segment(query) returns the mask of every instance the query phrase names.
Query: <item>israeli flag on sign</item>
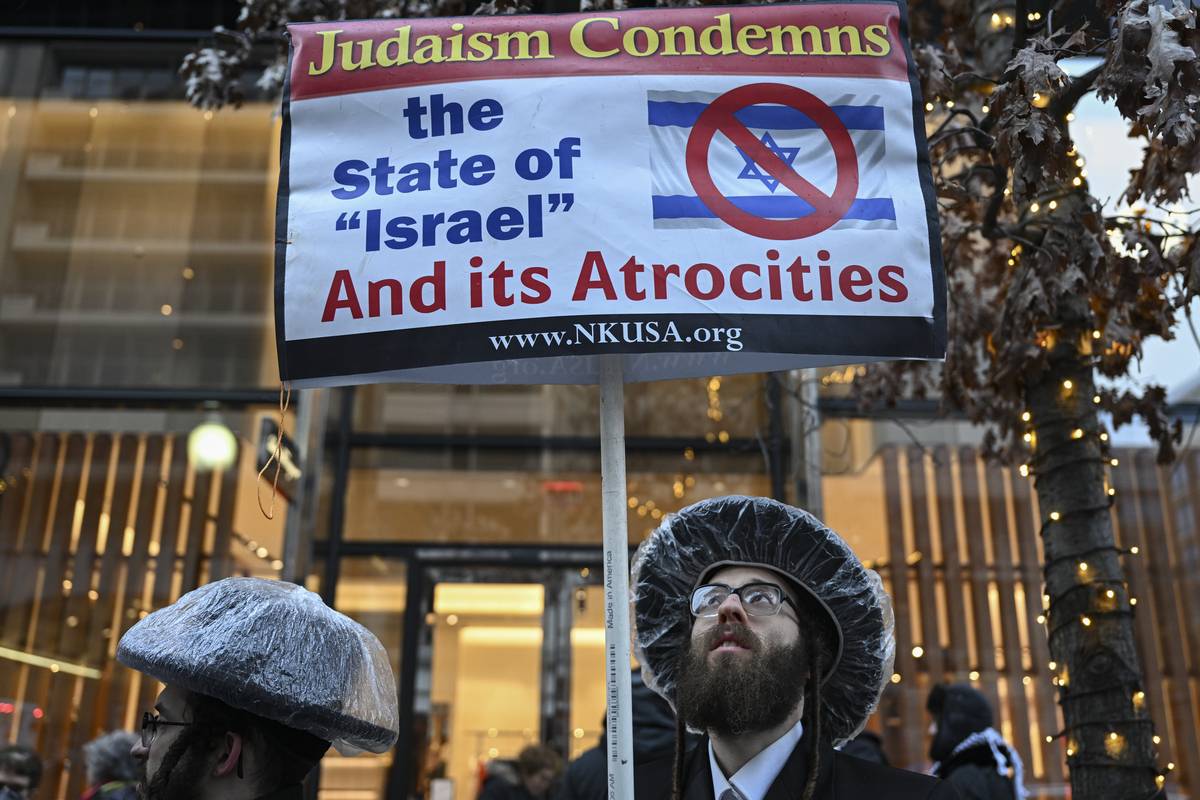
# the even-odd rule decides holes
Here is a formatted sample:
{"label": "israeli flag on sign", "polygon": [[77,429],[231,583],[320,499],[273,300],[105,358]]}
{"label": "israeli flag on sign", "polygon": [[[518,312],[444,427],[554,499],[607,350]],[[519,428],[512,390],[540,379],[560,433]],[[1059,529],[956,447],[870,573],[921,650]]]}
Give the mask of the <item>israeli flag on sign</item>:
{"label": "israeli flag on sign", "polygon": [[[724,228],[729,227],[701,200],[689,179],[685,161],[686,145],[697,118],[719,94],[698,92],[647,91],[648,117],[651,145],[653,227],[667,229]],[[855,200],[832,229],[897,229],[896,212],[886,179],[884,113],[878,97],[862,97],[846,94],[829,104],[850,134],[857,155],[859,182]],[[836,159],[826,134],[803,112],[785,106],[765,104],[746,107],[734,115],[759,141],[816,188],[831,196],[837,183]],[[719,191],[739,209],[766,219],[799,219],[813,212],[813,206],[784,187],[776,177],[718,132],[708,153],[708,169]]]}

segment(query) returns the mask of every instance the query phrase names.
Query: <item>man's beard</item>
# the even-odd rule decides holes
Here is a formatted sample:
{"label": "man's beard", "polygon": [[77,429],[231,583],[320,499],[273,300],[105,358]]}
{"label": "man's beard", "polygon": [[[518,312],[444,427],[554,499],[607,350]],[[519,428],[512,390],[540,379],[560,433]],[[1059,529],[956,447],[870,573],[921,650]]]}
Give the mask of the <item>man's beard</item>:
{"label": "man's beard", "polygon": [[136,788],[139,800],[199,800],[209,767],[203,752],[201,732],[186,728],[164,755],[153,777],[147,780],[145,760],[141,765],[141,776]]}
{"label": "man's beard", "polygon": [[[747,732],[767,730],[782,724],[796,708],[802,698],[808,673],[803,642],[799,639],[791,645],[767,645],[746,626],[734,623],[715,627],[699,639],[692,641],[682,655],[676,691],[676,711],[683,721],[695,729],[705,730],[722,735],[740,735]],[[708,657],[719,637],[732,635],[738,644],[749,649],[749,654],[717,653],[711,665]]]}

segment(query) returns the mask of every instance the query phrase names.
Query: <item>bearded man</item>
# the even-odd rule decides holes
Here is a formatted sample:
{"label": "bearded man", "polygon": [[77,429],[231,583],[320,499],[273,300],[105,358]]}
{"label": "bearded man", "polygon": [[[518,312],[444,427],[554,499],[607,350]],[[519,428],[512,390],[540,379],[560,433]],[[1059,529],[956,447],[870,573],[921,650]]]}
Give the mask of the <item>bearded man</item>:
{"label": "bearded man", "polygon": [[[838,535],[806,512],[765,498],[729,497],[699,502],[667,518],[640,548],[634,560],[632,581],[637,653],[646,682],[675,706],[678,722],[675,757],[639,767],[634,776],[639,800],[833,800],[951,800],[958,796],[950,786],[927,776],[858,759],[833,749],[861,732],[892,672],[895,647],[892,608],[878,575],[866,569]],[[700,745],[685,755],[682,744],[685,726],[706,734]]]}
{"label": "bearded man", "polygon": [[230,578],[203,586],[138,622],[120,639],[117,660],[166,684],[153,709],[143,715],[140,738],[130,752],[143,763],[144,775],[137,788],[142,800],[301,800],[303,780],[332,745],[348,754],[363,751],[386,752],[398,738],[398,712],[394,678],[387,655],[380,641],[362,626],[325,606],[320,597],[294,584],[254,578]]}

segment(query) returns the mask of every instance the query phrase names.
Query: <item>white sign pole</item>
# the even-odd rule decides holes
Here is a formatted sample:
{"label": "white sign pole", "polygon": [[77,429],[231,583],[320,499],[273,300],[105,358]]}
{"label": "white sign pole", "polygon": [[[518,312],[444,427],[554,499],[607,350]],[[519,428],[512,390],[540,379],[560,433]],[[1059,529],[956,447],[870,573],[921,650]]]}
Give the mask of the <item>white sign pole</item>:
{"label": "white sign pole", "polygon": [[630,666],[629,585],[624,415],[624,386],[622,356],[602,356],[600,384],[603,536],[605,589],[605,640],[608,714],[607,719],[608,800],[634,800]]}

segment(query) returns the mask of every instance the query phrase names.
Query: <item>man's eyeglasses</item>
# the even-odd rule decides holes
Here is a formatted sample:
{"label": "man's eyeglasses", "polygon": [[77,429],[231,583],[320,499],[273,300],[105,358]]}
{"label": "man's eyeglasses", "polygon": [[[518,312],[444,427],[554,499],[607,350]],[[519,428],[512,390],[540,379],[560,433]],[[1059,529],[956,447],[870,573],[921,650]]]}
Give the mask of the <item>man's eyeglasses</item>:
{"label": "man's eyeglasses", "polygon": [[738,596],[744,610],[751,616],[772,616],[778,613],[785,602],[795,607],[795,603],[787,596],[779,585],[765,582],[753,582],[737,588],[722,584],[708,584],[698,587],[692,592],[690,605],[691,613],[697,617],[716,617],[719,608],[731,594]]}
{"label": "man's eyeglasses", "polygon": [[140,730],[142,747],[149,748],[157,735],[159,726],[188,726],[193,723],[181,722],[175,722],[163,720],[159,715],[148,712],[144,712],[142,719],[141,728]]}

